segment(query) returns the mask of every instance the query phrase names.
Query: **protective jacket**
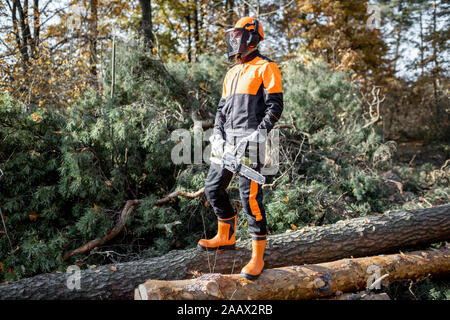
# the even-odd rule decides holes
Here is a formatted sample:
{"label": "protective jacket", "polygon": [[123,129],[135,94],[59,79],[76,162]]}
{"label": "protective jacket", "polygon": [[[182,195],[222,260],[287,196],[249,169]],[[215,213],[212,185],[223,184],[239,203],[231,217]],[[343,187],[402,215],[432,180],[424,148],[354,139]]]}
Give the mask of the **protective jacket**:
{"label": "protective jacket", "polygon": [[246,56],[241,62],[230,69],[226,75],[223,84],[223,90],[216,114],[214,129],[214,133],[220,133],[228,143],[235,144],[233,137],[241,137],[247,135],[255,130],[263,130],[263,133],[268,133],[280,118],[283,110],[283,104],[281,74],[275,62],[260,54],[258,49]]}

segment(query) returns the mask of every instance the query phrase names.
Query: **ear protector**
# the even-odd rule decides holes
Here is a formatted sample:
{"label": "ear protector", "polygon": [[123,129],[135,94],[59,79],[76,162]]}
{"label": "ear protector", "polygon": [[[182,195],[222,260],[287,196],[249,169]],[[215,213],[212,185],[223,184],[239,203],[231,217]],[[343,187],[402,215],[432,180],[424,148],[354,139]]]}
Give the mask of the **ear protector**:
{"label": "ear protector", "polygon": [[247,41],[247,46],[250,47],[256,47],[260,40],[259,29],[259,24],[258,20],[254,19],[252,24],[247,24],[245,27],[253,25],[255,30],[249,31],[249,38]]}

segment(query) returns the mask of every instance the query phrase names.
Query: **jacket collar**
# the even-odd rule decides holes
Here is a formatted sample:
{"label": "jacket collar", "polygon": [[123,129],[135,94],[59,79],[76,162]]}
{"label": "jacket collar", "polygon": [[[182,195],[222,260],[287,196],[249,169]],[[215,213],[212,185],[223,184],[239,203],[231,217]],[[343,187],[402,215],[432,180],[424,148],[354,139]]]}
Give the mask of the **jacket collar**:
{"label": "jacket collar", "polygon": [[252,60],[259,54],[259,50],[257,49],[255,50],[246,56],[238,59],[239,63],[242,64],[246,63]]}

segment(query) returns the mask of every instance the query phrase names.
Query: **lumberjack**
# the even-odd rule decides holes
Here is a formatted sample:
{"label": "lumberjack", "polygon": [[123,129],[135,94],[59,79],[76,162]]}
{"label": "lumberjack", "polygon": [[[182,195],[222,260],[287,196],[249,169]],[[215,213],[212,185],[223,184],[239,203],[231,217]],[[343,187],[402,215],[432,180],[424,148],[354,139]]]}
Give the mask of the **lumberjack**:
{"label": "lumberjack", "polygon": [[[264,38],[262,24],[256,19],[249,16],[239,19],[233,29],[226,30],[226,38],[229,61],[235,63],[225,76],[222,95],[217,110],[214,127],[214,132],[210,139],[212,148],[210,169],[205,182],[205,193],[218,219],[218,233],[213,239],[201,239],[198,243],[198,247],[204,249],[234,249],[237,220],[237,212],[233,209],[226,191],[234,173],[239,173],[239,187],[243,210],[247,214],[249,230],[252,238],[252,256],[250,262],[242,269],[241,274],[248,279],[255,280],[261,273],[264,266],[263,256],[266,244],[267,227],[266,216],[263,203],[262,185],[264,178],[260,173],[264,162],[258,151],[267,134],[281,117],[283,106],[281,75],[276,63],[259,53],[257,46]],[[247,160],[241,165],[239,155],[229,150],[236,150],[244,142],[246,146],[240,157]]]}

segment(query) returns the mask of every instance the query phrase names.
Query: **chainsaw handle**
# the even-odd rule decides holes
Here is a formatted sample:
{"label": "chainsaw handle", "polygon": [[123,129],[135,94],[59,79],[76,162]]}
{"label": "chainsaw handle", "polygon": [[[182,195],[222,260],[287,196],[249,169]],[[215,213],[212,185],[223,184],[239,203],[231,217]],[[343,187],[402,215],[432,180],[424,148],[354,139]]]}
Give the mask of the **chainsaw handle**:
{"label": "chainsaw handle", "polygon": [[248,140],[247,140],[244,138],[239,141],[239,142],[235,147],[232,152],[233,155],[236,156],[238,155],[239,151],[241,151],[241,156],[244,156],[246,145],[247,147]]}

